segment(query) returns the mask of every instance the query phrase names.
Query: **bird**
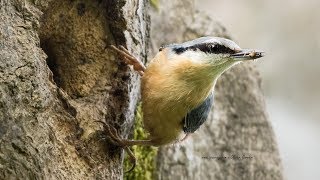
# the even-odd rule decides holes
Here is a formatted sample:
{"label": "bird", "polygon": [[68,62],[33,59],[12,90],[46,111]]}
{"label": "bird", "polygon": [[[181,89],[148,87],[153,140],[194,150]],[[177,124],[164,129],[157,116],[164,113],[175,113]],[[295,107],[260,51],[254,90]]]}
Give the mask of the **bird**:
{"label": "bird", "polygon": [[[129,147],[136,145],[161,146],[182,141],[198,130],[207,119],[214,102],[214,88],[219,77],[224,72],[233,66],[239,63],[260,58],[264,56],[264,52],[259,50],[251,49],[242,49],[233,41],[225,38],[207,36],[209,37],[201,37],[187,42],[165,45],[160,47],[159,51],[146,67],[125,48],[122,46],[117,47],[111,44],[111,49],[120,54],[127,65],[132,65],[134,70],[138,72],[141,76],[141,94],[143,118],[144,127],[150,135],[147,140],[132,140],[121,138],[116,129],[104,122],[100,121],[103,125],[106,133],[112,143],[125,149],[134,163],[133,169],[135,165],[135,158]],[[183,134],[184,138],[179,139]]]}

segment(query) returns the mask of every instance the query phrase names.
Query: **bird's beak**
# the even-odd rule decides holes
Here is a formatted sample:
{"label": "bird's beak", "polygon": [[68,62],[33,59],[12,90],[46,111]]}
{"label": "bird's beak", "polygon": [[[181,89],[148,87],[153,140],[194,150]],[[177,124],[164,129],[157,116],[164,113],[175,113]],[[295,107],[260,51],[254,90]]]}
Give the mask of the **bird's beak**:
{"label": "bird's beak", "polygon": [[262,51],[250,49],[242,49],[241,51],[231,55],[231,57],[233,57],[235,61],[239,61],[252,60],[263,57],[266,54]]}

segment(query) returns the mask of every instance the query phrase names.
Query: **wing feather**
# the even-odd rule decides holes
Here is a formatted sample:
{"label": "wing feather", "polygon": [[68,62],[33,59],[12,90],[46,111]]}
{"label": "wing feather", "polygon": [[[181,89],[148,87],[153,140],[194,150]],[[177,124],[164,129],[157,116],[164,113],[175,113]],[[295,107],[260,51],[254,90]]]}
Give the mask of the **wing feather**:
{"label": "wing feather", "polygon": [[213,92],[204,100],[204,102],[197,107],[190,111],[183,119],[184,124],[183,129],[184,132],[187,133],[192,133],[194,132],[206,121],[212,106],[214,97]]}

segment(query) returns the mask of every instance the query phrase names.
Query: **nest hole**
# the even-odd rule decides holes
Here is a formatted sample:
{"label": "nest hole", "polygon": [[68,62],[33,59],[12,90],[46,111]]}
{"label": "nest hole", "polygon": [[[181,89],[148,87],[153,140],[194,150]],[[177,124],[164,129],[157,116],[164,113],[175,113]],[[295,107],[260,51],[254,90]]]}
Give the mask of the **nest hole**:
{"label": "nest hole", "polygon": [[110,70],[105,68],[108,66],[108,59],[110,59],[110,54],[106,49],[106,44],[111,44],[110,39],[112,42],[111,34],[108,28],[108,24],[104,5],[97,1],[73,0],[74,1],[57,0],[50,5],[44,13],[41,22],[39,34],[41,47],[47,55],[47,64],[52,72],[55,83],[72,97],[77,98],[86,96],[91,93],[93,88],[97,86],[97,82],[103,77],[108,76],[105,74],[110,74]]}

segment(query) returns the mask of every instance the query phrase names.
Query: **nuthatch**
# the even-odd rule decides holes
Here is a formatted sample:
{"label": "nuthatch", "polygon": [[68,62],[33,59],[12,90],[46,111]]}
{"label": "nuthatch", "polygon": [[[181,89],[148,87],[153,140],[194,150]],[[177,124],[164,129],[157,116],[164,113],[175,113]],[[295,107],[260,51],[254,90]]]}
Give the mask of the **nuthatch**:
{"label": "nuthatch", "polygon": [[115,50],[122,55],[124,60],[142,75],[142,105],[144,128],[150,133],[149,140],[132,140],[122,139],[117,133],[116,129],[104,123],[105,131],[109,136],[113,143],[126,149],[130,156],[134,158],[128,147],[135,145],[146,145],[159,146],[175,142],[183,132],[186,134],[184,139],[190,134],[195,132],[206,120],[209,112],[213,103],[214,88],[217,80],[222,73],[234,65],[244,61],[256,59],[261,57],[265,54],[260,51],[249,49],[242,49],[234,42],[225,38],[215,37],[202,37],[197,39],[179,44],[173,44],[161,47],[158,53],[151,61],[147,68],[138,60],[131,55],[124,47],[117,48],[114,46],[110,46]]}

